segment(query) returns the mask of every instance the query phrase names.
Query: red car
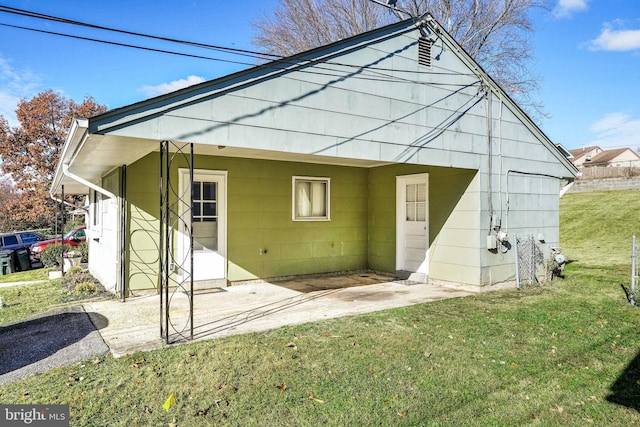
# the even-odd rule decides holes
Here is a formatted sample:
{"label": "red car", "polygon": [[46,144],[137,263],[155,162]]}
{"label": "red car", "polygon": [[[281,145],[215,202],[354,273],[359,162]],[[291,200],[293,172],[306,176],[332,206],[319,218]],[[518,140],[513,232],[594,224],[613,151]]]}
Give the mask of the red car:
{"label": "red car", "polygon": [[[64,243],[74,247],[78,246],[79,243],[86,241],[86,226],[78,226],[68,232],[64,237]],[[35,243],[31,245],[30,250],[33,256],[39,258],[41,253],[47,246],[61,242],[60,238],[52,239],[40,241]]]}

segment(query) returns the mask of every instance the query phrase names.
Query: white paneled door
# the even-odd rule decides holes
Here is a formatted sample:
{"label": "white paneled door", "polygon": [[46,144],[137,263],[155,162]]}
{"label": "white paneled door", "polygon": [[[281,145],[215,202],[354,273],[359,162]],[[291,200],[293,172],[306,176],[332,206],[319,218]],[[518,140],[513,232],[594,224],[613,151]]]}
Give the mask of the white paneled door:
{"label": "white paneled door", "polygon": [[429,269],[428,224],[429,217],[428,192],[428,174],[417,174],[419,175],[398,176],[396,188],[397,217],[396,224],[397,233],[396,252],[396,270],[410,273],[409,278],[421,282],[427,282]]}
{"label": "white paneled door", "polygon": [[[193,182],[189,182],[189,169],[180,169],[180,187],[184,200],[189,200],[189,191],[193,194],[192,210],[193,216],[193,281],[217,281],[226,280],[227,265],[226,254],[226,171],[194,170]],[[181,215],[180,250],[180,258],[185,261],[181,267],[182,270],[188,273],[190,269],[190,247],[189,236],[186,231],[189,223],[189,217],[190,212],[186,209],[182,209]]]}

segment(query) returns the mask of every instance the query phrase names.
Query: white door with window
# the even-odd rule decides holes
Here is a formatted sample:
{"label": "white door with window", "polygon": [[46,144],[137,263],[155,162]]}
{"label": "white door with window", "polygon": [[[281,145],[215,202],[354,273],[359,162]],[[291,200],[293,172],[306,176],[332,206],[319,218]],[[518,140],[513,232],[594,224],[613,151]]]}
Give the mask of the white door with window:
{"label": "white door with window", "polygon": [[[193,195],[192,209],[193,213],[193,281],[206,281],[216,285],[220,281],[226,282],[227,274],[226,245],[226,183],[227,173],[224,171],[194,170],[193,182],[189,182],[189,169],[179,169],[179,183],[183,200],[189,201],[191,190]],[[186,205],[182,204],[180,214],[182,219],[179,246],[179,257],[185,264],[179,267],[188,274],[190,266],[190,245],[188,229],[190,211],[186,209]]]}
{"label": "white door with window", "polygon": [[429,270],[428,223],[428,174],[417,174],[419,175],[398,176],[396,186],[397,219],[396,224],[397,233],[396,252],[396,270],[409,273],[409,279],[421,282],[427,282]]}

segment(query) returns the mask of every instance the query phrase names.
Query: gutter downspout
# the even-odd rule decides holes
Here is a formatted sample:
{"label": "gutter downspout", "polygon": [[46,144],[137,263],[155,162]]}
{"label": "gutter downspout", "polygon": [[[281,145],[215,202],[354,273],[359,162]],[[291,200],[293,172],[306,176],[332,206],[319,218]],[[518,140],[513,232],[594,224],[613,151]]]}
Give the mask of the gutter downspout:
{"label": "gutter downspout", "polygon": [[573,179],[566,185],[561,189],[559,194],[559,198],[561,198],[568,192],[569,192],[574,185],[576,179],[582,176],[582,174],[583,173],[579,172],[578,173],[574,179]]}
{"label": "gutter downspout", "polygon": [[576,181],[572,181],[566,185],[560,190],[559,194],[559,198],[561,198],[574,186],[575,182]]}
{"label": "gutter downspout", "polygon": [[[97,185],[92,183],[85,179],[70,172],[68,163],[62,163],[62,171],[64,175],[73,180],[87,186],[91,189],[108,197],[114,202],[117,202],[118,199],[116,195],[105,189]],[[117,293],[118,288],[122,289],[125,283],[120,283],[120,276],[116,273],[115,280],[115,289]],[[116,259],[115,264],[117,271],[120,271],[123,267],[120,263],[120,259]],[[118,230],[116,240],[116,244],[118,248],[120,245],[120,230]]]}
{"label": "gutter downspout", "polygon": [[85,179],[74,174],[69,171],[69,164],[63,162],[62,167],[63,174],[73,180],[87,186],[95,191],[100,193],[114,200],[118,200],[116,195],[101,187],[86,180]]}
{"label": "gutter downspout", "polygon": [[[75,146],[72,158],[67,163],[69,164],[73,162],[77,156],[79,149],[83,146],[86,139],[86,130],[88,126],[88,119],[74,119],[68,135],[68,141],[65,141],[65,145],[61,157],[62,164],[57,167],[55,176],[59,174],[60,169],[64,164],[63,160],[66,156],[67,152],[71,145]],[[54,178],[54,182],[49,190],[50,198],[58,203],[62,203],[69,207],[76,209],[78,207],[56,197],[54,192],[55,182],[55,177]],[[82,137],[77,144],[73,144],[72,137],[76,132],[77,130],[83,128]],[[88,209],[80,208],[87,212],[88,212]],[[63,168],[62,173],[66,175]],[[71,178],[77,181],[77,180],[71,177]]]}

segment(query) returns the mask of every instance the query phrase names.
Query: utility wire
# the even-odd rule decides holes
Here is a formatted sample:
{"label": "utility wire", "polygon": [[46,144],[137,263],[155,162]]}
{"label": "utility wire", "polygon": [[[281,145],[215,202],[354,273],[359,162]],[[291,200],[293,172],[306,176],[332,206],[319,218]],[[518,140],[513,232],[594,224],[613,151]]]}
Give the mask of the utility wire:
{"label": "utility wire", "polygon": [[104,40],[81,36],[61,33],[57,32],[39,29],[4,23],[0,22],[0,26],[31,31],[46,34],[59,36],[93,42],[124,47],[132,48],[149,51],[182,56],[200,59],[204,59],[216,61],[225,62],[243,65],[251,65],[249,63],[205,56],[154,48],[147,47],[112,41]]}
{"label": "utility wire", "polygon": [[[260,66],[284,71],[289,70],[289,66],[302,67],[313,65],[315,69],[330,71],[331,73],[318,72],[307,69],[298,69],[299,72],[342,78],[347,77],[375,81],[409,83],[423,85],[444,87],[449,86],[460,88],[456,90],[450,90],[451,94],[456,93],[464,88],[476,86],[480,81],[464,84],[441,83],[418,81],[387,74],[382,71],[416,73],[416,70],[403,70],[365,66],[367,67],[330,61],[303,59],[288,59],[280,55],[262,53],[248,50],[207,44],[117,29],[73,20],[21,9],[0,5],[0,12],[38,19],[140,37],[222,52],[251,57],[263,60],[269,58],[275,60]],[[62,33],[0,22],[0,26],[93,42],[154,52],[249,66],[256,66],[250,63],[168,50],[141,46],[132,44]],[[471,96],[466,102],[444,120],[441,124],[413,142],[406,150],[419,148],[428,143],[472,109],[482,98],[470,103],[476,96]],[[387,1],[387,4],[374,0],[368,0],[396,12],[402,12],[415,19],[409,12],[395,8],[395,1]],[[359,70],[345,74],[345,71],[321,67],[317,64],[331,65]],[[447,72],[440,73],[429,72],[424,74],[437,75],[461,74],[437,66]],[[434,102],[432,106],[449,97],[449,94],[439,101]],[[402,154],[411,158],[412,154],[406,152]],[[474,74],[463,74],[472,77],[478,77]]]}
{"label": "utility wire", "polygon": [[[202,59],[234,64],[249,66],[255,66],[255,64],[239,61],[218,58],[207,56],[154,48],[112,41],[105,40],[50,31],[4,23],[0,22],[0,26],[42,33],[93,42],[154,52],[198,59]],[[380,77],[373,77],[369,75],[359,76],[352,75],[351,77],[356,79],[394,83],[413,83],[417,84],[443,87],[448,86],[458,87],[464,85],[451,83],[424,82],[401,78],[396,76],[386,75],[379,73]],[[334,77],[343,77],[345,76],[343,71],[328,68],[316,67],[317,69],[329,72],[312,71],[311,69],[302,69],[296,70],[303,73]],[[281,66],[274,62],[263,64],[262,67],[283,71],[290,69],[285,61]],[[289,62],[289,65],[301,65],[298,63]]]}
{"label": "utility wire", "polygon": [[250,55],[262,59],[269,57],[276,59],[282,58],[282,56],[273,54],[263,53],[247,50],[214,45],[154,35],[113,28],[54,16],[26,10],[0,5],[0,12],[3,12],[28,17],[90,28],[95,29],[157,40],[197,47],[221,51]]}
{"label": "utility wire", "polygon": [[[179,56],[216,61],[247,66],[255,66],[255,64],[239,61],[181,52],[142,46],[69,34],[16,25],[3,23],[0,22],[0,26],[36,32],[46,34],[105,44]],[[314,71],[310,68],[304,69],[297,70],[303,73],[334,77],[344,77],[344,71],[316,65],[322,63],[349,67],[354,68],[362,68],[359,66],[328,62],[323,62],[319,60],[308,60],[303,64],[296,62],[283,60],[271,62],[261,65],[263,67],[284,71],[290,69],[290,66],[294,65],[298,66],[315,65],[313,70],[322,70],[328,72]],[[350,75],[355,79],[393,83],[408,83],[438,87],[459,87],[464,85],[456,83],[449,83],[427,82],[404,78],[375,71],[375,67],[367,68],[359,75]]]}
{"label": "utility wire", "polygon": [[404,10],[397,7],[396,8],[397,0],[387,0],[386,3],[376,0],[368,0],[371,2],[384,7],[395,13],[400,19],[401,17],[396,13],[398,12],[406,14],[409,18],[416,18],[409,12]]}
{"label": "utility wire", "polygon": [[[147,34],[83,22],[27,10],[0,5],[0,12],[72,25],[112,32],[179,44],[194,47],[208,49],[250,57],[262,60],[269,59],[285,60],[288,58],[281,55],[271,54],[248,50],[209,44]],[[32,28],[8,24],[0,24],[5,26],[55,35],[122,46],[137,48],[164,53],[173,53],[162,49],[146,48],[124,43],[112,42],[50,31],[40,30]],[[196,58],[214,60],[252,66],[256,64],[207,57],[199,55],[184,54]],[[415,70],[402,70],[368,66],[368,70],[409,73],[415,73]],[[357,68],[360,66],[330,61],[321,61],[326,64],[352,68]],[[460,74],[444,68],[445,72],[431,72],[432,75],[441,75]],[[319,61],[307,60],[310,64]],[[173,54],[182,55],[178,51]],[[293,65],[293,61],[288,61]],[[391,7],[383,4],[386,7]]]}

